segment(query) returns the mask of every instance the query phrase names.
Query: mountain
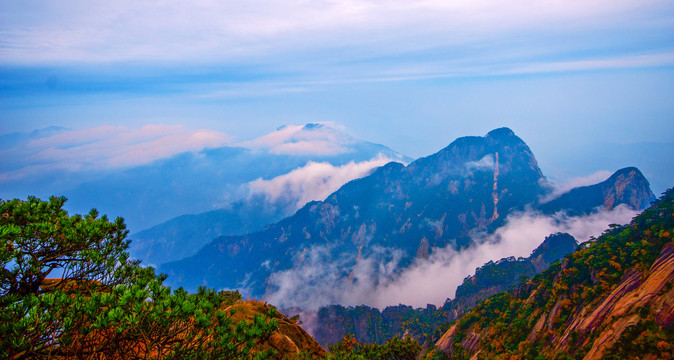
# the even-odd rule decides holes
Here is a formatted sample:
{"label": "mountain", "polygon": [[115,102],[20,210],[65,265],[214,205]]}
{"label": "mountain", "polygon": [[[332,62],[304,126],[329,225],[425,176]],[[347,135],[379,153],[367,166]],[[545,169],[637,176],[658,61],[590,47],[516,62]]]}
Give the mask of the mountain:
{"label": "mountain", "polygon": [[597,239],[583,244],[577,251],[567,256],[563,260],[511,291],[497,294],[478,305],[453,324],[436,344],[436,348],[453,358],[493,358],[505,355],[517,358],[552,358],[623,359],[627,358],[660,359],[671,358],[674,350],[674,244],[674,189],[670,189],[648,209],[639,215],[627,226],[613,226]]}
{"label": "mountain", "polygon": [[[254,296],[276,294],[273,300],[312,299],[325,294],[311,292],[326,284],[326,278],[311,274],[321,268],[330,268],[330,276],[348,280],[353,283],[391,279],[417,259],[430,256],[438,248],[450,247],[459,250],[472,246],[473,235],[492,231],[503,225],[508,214],[538,207],[540,198],[547,194],[544,178],[531,151],[526,144],[509,129],[501,127],[482,137],[471,136],[458,139],[437,153],[417,160],[407,166],[397,163],[389,163],[363,178],[351,181],[322,201],[310,202],[292,216],[268,227],[262,231],[240,236],[225,236],[214,239],[192,257],[160,266],[160,271],[169,274],[169,282],[189,288],[204,285],[220,288],[245,288]],[[353,271],[372,264],[368,279]],[[288,271],[299,272],[300,280],[288,278]],[[585,210],[569,203],[568,212]],[[623,203],[620,197],[614,204]]]}
{"label": "mountain", "polygon": [[619,204],[626,204],[632,208],[637,209],[643,209],[656,199],[650,188],[649,183],[638,168],[628,167],[615,172],[610,178],[600,183],[594,185],[575,188],[570,191],[551,201],[541,205],[540,209],[545,213],[553,213],[565,209],[569,215],[575,215],[588,214],[598,207],[602,207],[608,210],[612,209]]}
{"label": "mountain", "polygon": [[539,161],[545,164],[546,175],[561,178],[570,178],[584,176],[601,170],[621,168],[625,164],[630,164],[640,169],[647,178],[654,193],[659,194],[665,191],[674,177],[674,166],[663,166],[663,164],[671,164],[671,158],[670,154],[674,153],[674,141],[660,142],[614,143],[607,139],[598,141],[576,144],[572,147],[568,147],[565,151],[552,151],[542,154],[537,154]]}
{"label": "mountain", "polygon": [[557,233],[547,237],[539,247],[535,249],[528,258],[505,258],[495,262],[492,261],[477,269],[474,275],[467,277],[457,289],[454,299],[448,299],[441,308],[429,304],[426,308],[415,309],[410,306],[402,305],[386,307],[383,311],[368,306],[346,307],[339,305],[333,305],[322,307],[316,311],[284,310],[284,312],[300,314],[305,324],[316,340],[324,346],[335,344],[347,334],[352,334],[360,342],[381,344],[395,336],[411,336],[423,343],[427,338],[431,338],[436,328],[446,323],[454,321],[480,301],[484,300],[496,293],[510,289],[519,283],[522,277],[530,277],[546,269],[553,263],[576,249],[577,243],[573,237],[568,234]]}
{"label": "mountain", "polygon": [[[217,287],[237,287],[248,274],[252,274],[250,286],[255,294],[263,294],[266,289],[265,279],[274,271],[290,268],[297,263],[293,258],[296,252],[315,246],[330,246],[332,257],[350,254],[354,263],[359,252],[363,257],[373,255],[374,246],[402,249],[405,253],[403,265],[410,263],[419,249],[445,246],[455,239],[457,248],[469,245],[471,232],[494,228],[502,222],[502,216],[511,211],[524,209],[525,205],[535,201],[544,191],[540,184],[543,177],[529,148],[508,129],[497,129],[482,137],[460,138],[438,153],[418,160],[406,167],[398,163],[390,163],[376,170],[369,176],[349,182],[322,202],[311,202],[292,216],[259,232],[241,236],[220,237],[212,241],[193,257],[161,266],[161,271],[168,273],[175,282],[189,287],[204,283]],[[268,267],[259,266],[269,260]]]}

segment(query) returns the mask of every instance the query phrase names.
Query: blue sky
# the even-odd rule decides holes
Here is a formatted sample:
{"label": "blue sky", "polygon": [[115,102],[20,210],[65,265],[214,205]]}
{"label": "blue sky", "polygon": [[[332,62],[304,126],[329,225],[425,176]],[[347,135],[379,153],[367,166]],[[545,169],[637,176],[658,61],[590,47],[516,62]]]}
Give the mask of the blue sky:
{"label": "blue sky", "polygon": [[599,142],[618,144],[673,142],[674,120],[674,1],[653,0],[531,1],[527,0],[421,1],[383,0],[311,1],[307,0],[189,1],[0,1],[0,133],[22,132],[53,125],[83,130],[108,126],[139,129],[146,125],[179,125],[187,131],[205,129],[241,141],[266,134],[281,125],[332,121],[359,138],[384,144],[415,158],[431,154],[461,135],[482,135],[495,127],[509,126],[531,146],[547,175],[560,178],[583,175],[579,171],[617,170],[601,164],[569,172],[561,167],[558,155]]}

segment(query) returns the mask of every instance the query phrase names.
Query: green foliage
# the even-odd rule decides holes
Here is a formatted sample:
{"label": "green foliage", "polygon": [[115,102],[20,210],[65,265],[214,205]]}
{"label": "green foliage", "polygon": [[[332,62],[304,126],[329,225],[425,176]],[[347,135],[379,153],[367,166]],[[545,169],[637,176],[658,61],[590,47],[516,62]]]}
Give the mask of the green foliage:
{"label": "green foliage", "polygon": [[674,329],[670,328],[661,328],[652,320],[646,320],[631,326],[623,332],[621,337],[616,345],[612,354],[609,354],[604,358],[610,360],[624,359],[623,354],[652,354],[656,355],[661,359],[671,358],[674,352]]}
{"label": "green foliage", "polygon": [[421,351],[421,347],[417,341],[413,339],[401,339],[396,336],[383,344],[364,344],[357,341],[353,335],[347,334],[341,341],[334,345],[329,347],[330,353],[326,359],[331,360],[414,360]]}
{"label": "green foliage", "polygon": [[27,200],[0,201],[0,261],[3,266],[0,281],[0,357],[11,359],[38,358],[80,358],[94,356],[98,358],[227,359],[263,359],[272,356],[271,351],[252,352],[254,347],[269,336],[277,327],[276,321],[258,314],[250,321],[234,321],[232,311],[226,311],[226,306],[242,300],[238,292],[222,292],[201,288],[193,295],[181,289],[174,291],[162,284],[166,276],[157,276],[152,268],[144,268],[128,257],[125,225],[121,217],[112,222],[92,209],[88,216],[70,216],[62,209],[65,199],[53,197],[47,202],[32,197]]}

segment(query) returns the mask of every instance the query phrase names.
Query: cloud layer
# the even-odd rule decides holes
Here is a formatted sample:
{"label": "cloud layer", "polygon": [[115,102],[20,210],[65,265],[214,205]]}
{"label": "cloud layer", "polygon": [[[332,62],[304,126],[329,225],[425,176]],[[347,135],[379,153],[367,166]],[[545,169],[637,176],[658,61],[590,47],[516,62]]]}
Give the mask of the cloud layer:
{"label": "cloud layer", "polygon": [[[0,64],[26,64],[103,63],[157,61],[177,63],[210,64],[223,62],[268,63],[271,58],[274,63],[297,70],[329,62],[337,73],[345,64],[345,59],[361,59],[353,65],[362,66],[373,58],[379,58],[379,71],[369,73],[379,79],[415,78],[450,74],[470,70],[484,72],[499,64],[510,63],[512,67],[498,70],[505,73],[513,71],[513,67],[531,72],[587,69],[609,67],[656,66],[663,62],[672,64],[671,52],[647,53],[567,59],[542,60],[549,52],[568,53],[569,48],[591,50],[591,43],[612,45],[608,34],[623,29],[633,34],[640,29],[649,30],[656,27],[672,30],[666,23],[672,4],[666,0],[612,0],[570,1],[554,0],[534,3],[525,0],[427,1],[379,0],[315,1],[280,0],[161,2],[124,0],[112,2],[92,3],[71,0],[67,1],[20,2],[3,1],[0,17]],[[423,61],[418,54],[430,50],[443,53]],[[414,61],[386,65],[391,58],[401,59],[408,56],[415,57]],[[521,46],[545,38],[548,46]],[[579,34],[592,34],[578,42]]]}
{"label": "cloud layer", "polygon": [[548,181],[547,185],[551,188],[551,192],[543,198],[541,200],[542,203],[548,202],[564,194],[577,187],[587,186],[597,184],[606,180],[613,174],[609,171],[602,170],[588,176],[571,178],[563,182],[558,182]]}
{"label": "cloud layer", "polygon": [[429,303],[440,305],[448,298],[453,298],[456,289],[466,276],[473,274],[476,268],[491,260],[496,260],[510,256],[525,257],[541,244],[545,237],[555,232],[568,232],[581,242],[600,234],[612,223],[627,223],[637,212],[621,206],[609,212],[600,210],[597,214],[581,217],[569,217],[561,213],[549,217],[530,212],[509,216],[507,223],[493,234],[473,238],[476,245],[459,252],[449,247],[435,250],[427,260],[420,260],[400,273],[399,264],[402,255],[399,251],[380,247],[373,249],[371,256],[357,260],[350,258],[332,258],[329,248],[316,246],[298,256],[296,260],[299,265],[293,269],[272,274],[269,282],[279,289],[266,295],[266,300],[282,307],[298,306],[305,309],[314,309],[328,304],[357,305],[364,304],[380,308],[393,305],[404,304],[421,307]]}
{"label": "cloud layer", "polygon": [[228,135],[210,130],[191,130],[181,125],[147,125],[137,129],[119,126],[106,125],[93,128],[78,130],[64,130],[44,137],[30,138],[12,147],[0,150],[0,157],[6,159],[1,166],[0,181],[18,180],[24,177],[51,171],[64,170],[68,172],[97,171],[125,168],[144,164],[181,153],[222,146],[231,141]]}

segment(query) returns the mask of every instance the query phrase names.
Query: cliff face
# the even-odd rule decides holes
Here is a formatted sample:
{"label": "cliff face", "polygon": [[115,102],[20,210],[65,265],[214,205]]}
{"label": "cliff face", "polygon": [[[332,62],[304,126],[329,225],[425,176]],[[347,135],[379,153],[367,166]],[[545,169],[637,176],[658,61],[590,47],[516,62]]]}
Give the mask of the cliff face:
{"label": "cliff face", "polygon": [[566,257],[562,264],[549,269],[510,293],[500,293],[486,300],[464,316],[446,332],[436,344],[438,349],[456,358],[492,358],[496,355],[508,354],[517,356],[553,358],[565,354],[584,359],[653,358],[672,358],[674,347],[674,244],[671,237],[674,232],[674,191],[670,190],[652,207],[634,219],[629,226],[608,230],[595,242]]}
{"label": "cliff face", "polygon": [[581,346],[586,346],[591,343],[591,349],[583,359],[601,359],[612,349],[630,327],[638,325],[642,319],[653,319],[657,325],[664,327],[672,327],[674,323],[674,287],[671,286],[674,281],[674,243],[668,243],[649,271],[643,272],[631,270],[608,296],[586,316],[582,316],[584,308],[578,313],[575,321],[568,325],[562,336],[552,341],[559,343],[557,350],[569,351],[570,334],[574,332],[584,334],[599,332],[597,337],[593,342],[589,337]]}

